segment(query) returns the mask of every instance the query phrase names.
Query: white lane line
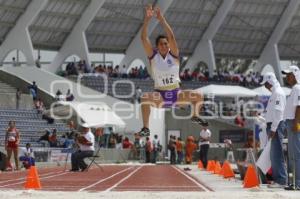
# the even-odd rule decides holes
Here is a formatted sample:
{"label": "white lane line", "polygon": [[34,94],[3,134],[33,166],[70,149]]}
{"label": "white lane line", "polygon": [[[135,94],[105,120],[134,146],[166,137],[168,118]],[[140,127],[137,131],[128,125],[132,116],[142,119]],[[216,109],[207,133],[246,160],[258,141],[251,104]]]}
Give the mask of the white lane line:
{"label": "white lane line", "polygon": [[139,167],[133,171],[125,177],[115,184],[104,191],[102,192],[108,192],[115,188],[123,182],[127,180],[128,179],[133,175],[144,166],[140,166],[142,167]]}
{"label": "white lane line", "polygon": [[206,192],[211,192],[211,190],[210,190],[203,185],[201,184],[197,181],[191,177],[181,170],[176,167],[177,166],[172,166],[172,167],[186,177],[191,181],[197,185],[198,187],[202,189]]}
{"label": "white lane line", "polygon": [[[60,173],[58,174],[45,177],[41,177],[40,180],[42,179],[46,179],[55,177],[63,175],[70,173],[71,172],[62,172],[64,173]],[[0,188],[6,187],[14,185],[22,184],[26,182],[25,181],[21,181],[21,182],[9,184],[4,185],[0,186]]]}
{"label": "white lane line", "polygon": [[[8,180],[0,181],[0,185],[1,184],[13,181],[25,180],[26,178],[27,177],[24,177],[15,179]],[[59,172],[51,172],[43,174],[39,175],[43,177],[44,176],[50,175],[56,173],[61,173]]]}
{"label": "white lane line", "polygon": [[116,176],[129,170],[133,168],[134,167],[130,167],[125,169],[124,169],[110,176],[100,180],[90,185],[85,187],[78,190],[80,192],[90,188],[105,181],[110,179]]}

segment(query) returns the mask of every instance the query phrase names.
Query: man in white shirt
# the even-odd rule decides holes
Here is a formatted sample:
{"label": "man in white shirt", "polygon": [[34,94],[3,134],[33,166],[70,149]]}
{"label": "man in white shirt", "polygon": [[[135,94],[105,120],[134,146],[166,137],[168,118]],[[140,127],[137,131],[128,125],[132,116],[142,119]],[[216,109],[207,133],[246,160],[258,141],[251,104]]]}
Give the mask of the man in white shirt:
{"label": "man in white shirt", "polygon": [[208,152],[210,144],[211,131],[208,128],[208,123],[205,123],[203,126],[203,128],[200,133],[199,145],[200,147],[200,159],[202,162],[205,168],[207,167],[208,157]]}
{"label": "man in white shirt", "polygon": [[154,135],[154,138],[152,142],[153,148],[153,156],[152,163],[156,164],[157,158],[159,153],[161,149],[160,140],[158,139],[158,135]]}
{"label": "man in white shirt", "polygon": [[269,185],[269,188],[284,188],[287,182],[287,176],[284,157],[283,144],[285,126],[285,122],[283,120],[283,115],[286,104],[286,99],[285,94],[278,81],[274,73],[269,72],[264,75],[263,80],[261,84],[265,86],[268,90],[272,92],[267,105],[265,117],[267,125],[267,134],[271,142],[271,150],[270,155],[271,159],[272,173],[274,181],[274,184]]}
{"label": "man in white shirt", "polygon": [[286,81],[288,85],[292,87],[291,94],[287,98],[287,105],[284,112],[284,118],[286,121],[288,136],[288,152],[289,152],[288,156],[290,167],[294,172],[294,184],[285,188],[288,190],[300,190],[300,130],[299,126],[300,122],[300,69],[296,66],[290,66],[285,70],[281,72],[286,75]]}
{"label": "man in white shirt", "polygon": [[77,172],[80,168],[82,172],[83,171],[87,168],[87,164],[84,162],[84,158],[90,157],[93,156],[95,148],[94,149],[95,139],[94,134],[89,130],[91,129],[85,124],[82,125],[83,129],[83,133],[76,138],[76,141],[79,146],[79,150],[73,153],[72,154],[71,159],[72,167],[71,171],[73,172]]}

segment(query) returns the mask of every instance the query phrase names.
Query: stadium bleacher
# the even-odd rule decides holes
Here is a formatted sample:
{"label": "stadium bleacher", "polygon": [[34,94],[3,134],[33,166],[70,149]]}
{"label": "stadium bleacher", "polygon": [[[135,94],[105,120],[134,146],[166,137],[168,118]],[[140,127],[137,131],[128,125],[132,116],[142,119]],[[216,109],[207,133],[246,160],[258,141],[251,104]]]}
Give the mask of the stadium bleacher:
{"label": "stadium bleacher", "polygon": [[43,144],[37,142],[41,135],[44,133],[45,129],[49,129],[51,130],[55,128],[56,128],[59,133],[63,133],[68,131],[68,130],[67,126],[63,123],[59,122],[56,122],[52,124],[48,124],[46,120],[43,120],[41,114],[38,114],[36,110],[25,110],[9,109],[5,109],[1,108],[0,111],[0,143],[3,143],[5,138],[5,131],[7,127],[9,121],[12,120],[16,121],[16,125],[19,130],[21,134],[21,141],[20,145],[24,147],[26,143],[31,143],[32,146],[37,147],[41,147],[42,145]]}

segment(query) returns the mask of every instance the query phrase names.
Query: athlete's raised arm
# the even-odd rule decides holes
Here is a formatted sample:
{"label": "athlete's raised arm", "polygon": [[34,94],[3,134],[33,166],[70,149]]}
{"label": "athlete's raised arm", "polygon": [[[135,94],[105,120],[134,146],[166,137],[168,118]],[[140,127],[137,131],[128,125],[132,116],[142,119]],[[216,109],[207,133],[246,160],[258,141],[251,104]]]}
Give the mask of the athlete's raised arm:
{"label": "athlete's raised arm", "polygon": [[150,20],[153,15],[153,13],[152,6],[150,5],[146,7],[145,12],[144,22],[142,27],[141,38],[144,49],[148,57],[151,57],[153,53],[153,49],[150,40],[148,36],[148,25]]}
{"label": "athlete's raised arm", "polygon": [[171,53],[176,56],[178,57],[179,55],[179,51],[175,37],[175,36],[172,29],[161,12],[159,7],[156,7],[155,10],[156,16],[159,21],[162,25],[167,35],[170,47]]}

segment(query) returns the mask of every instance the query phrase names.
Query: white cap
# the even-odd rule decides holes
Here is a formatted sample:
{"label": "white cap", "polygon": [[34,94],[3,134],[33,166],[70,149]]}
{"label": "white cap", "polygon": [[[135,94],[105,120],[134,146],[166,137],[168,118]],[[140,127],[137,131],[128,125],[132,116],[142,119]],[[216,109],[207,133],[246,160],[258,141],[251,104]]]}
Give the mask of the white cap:
{"label": "white cap", "polygon": [[81,124],[81,126],[85,128],[90,128],[90,126],[86,123]]}
{"label": "white cap", "polygon": [[259,84],[263,85],[267,82],[273,86],[277,83],[278,83],[278,79],[277,81],[275,74],[272,72],[268,72],[264,74],[262,82]]}
{"label": "white cap", "polygon": [[300,83],[300,70],[298,66],[292,65],[290,66],[286,69],[282,71],[282,74],[288,74],[292,73],[295,77],[298,83]]}

